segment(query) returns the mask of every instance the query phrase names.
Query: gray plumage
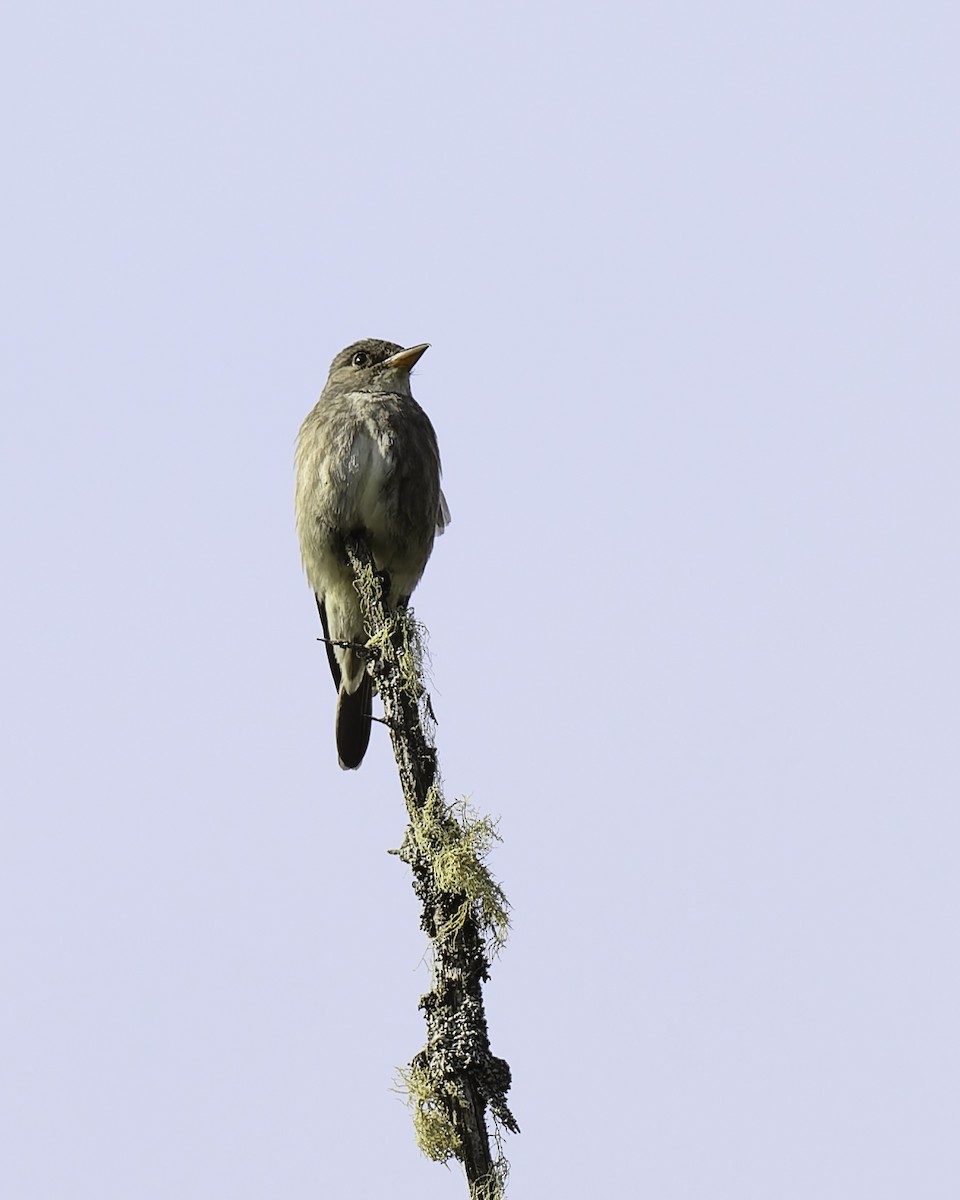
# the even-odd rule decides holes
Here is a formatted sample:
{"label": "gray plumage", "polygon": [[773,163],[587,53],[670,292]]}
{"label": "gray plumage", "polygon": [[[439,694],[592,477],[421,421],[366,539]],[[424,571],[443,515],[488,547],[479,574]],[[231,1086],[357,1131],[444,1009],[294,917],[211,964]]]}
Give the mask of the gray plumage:
{"label": "gray plumage", "polygon": [[389,575],[388,603],[393,609],[405,605],[422,574],[437,536],[450,518],[440,487],[441,466],[436,436],[430,420],[410,392],[410,370],[427,348],[426,344],[408,348],[376,339],[365,339],[345,348],[333,361],[322,396],[301,427],[297,443],[295,505],[302,558],[309,583],[316,594],[331,670],[338,690],[337,743],[341,767],[358,768],[369,742],[372,687],[362,657],[351,648],[331,647],[329,639],[363,645],[367,641],[351,571],[343,548],[346,537],[359,534],[367,540],[378,568]]}

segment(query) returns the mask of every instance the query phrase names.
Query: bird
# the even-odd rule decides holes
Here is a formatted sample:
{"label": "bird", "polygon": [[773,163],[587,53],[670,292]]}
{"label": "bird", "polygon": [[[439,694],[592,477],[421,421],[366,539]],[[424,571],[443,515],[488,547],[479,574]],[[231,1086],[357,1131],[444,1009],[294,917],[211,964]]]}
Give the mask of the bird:
{"label": "bird", "polygon": [[427,564],[435,540],[451,519],[441,487],[441,461],[436,434],[430,419],[411,394],[410,371],[429,347],[426,343],[408,347],[378,339],[364,339],[347,346],[333,360],[320,398],[300,427],[295,454],[295,511],[302,561],[319,610],[330,668],[337,691],[336,737],[339,765],[346,770],[359,768],[367,749],[371,732],[373,684],[361,650],[367,639],[353,575],[345,550],[345,540],[356,535],[366,540],[378,570],[390,580],[385,599],[390,611],[405,608]]}

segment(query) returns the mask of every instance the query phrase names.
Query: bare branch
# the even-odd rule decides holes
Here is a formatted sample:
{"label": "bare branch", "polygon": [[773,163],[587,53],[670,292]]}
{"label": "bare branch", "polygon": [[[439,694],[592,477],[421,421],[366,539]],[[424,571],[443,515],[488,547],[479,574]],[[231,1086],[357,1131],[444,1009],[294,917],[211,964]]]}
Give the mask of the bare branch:
{"label": "bare branch", "polygon": [[[422,904],[421,924],[431,941],[433,952],[432,987],[419,1001],[427,1021],[427,1043],[401,1075],[413,1107],[418,1144],[429,1157],[442,1162],[455,1157],[464,1164],[472,1200],[496,1200],[501,1197],[508,1167],[500,1151],[501,1131],[519,1132],[505,1099],[511,1083],[508,1063],[491,1054],[481,986],[489,977],[489,954],[503,942],[508,924],[506,899],[483,861],[497,833],[491,821],[474,817],[464,806],[459,817],[443,800],[437,766],[437,754],[427,730],[432,727],[432,709],[422,681],[420,632],[410,612],[391,612],[385,607],[383,581],[362,538],[350,538],[346,544],[368,633],[368,666],[382,700],[410,821],[398,856],[412,868],[414,890]],[[492,1155],[486,1116],[488,1107],[493,1118],[497,1155]]]}

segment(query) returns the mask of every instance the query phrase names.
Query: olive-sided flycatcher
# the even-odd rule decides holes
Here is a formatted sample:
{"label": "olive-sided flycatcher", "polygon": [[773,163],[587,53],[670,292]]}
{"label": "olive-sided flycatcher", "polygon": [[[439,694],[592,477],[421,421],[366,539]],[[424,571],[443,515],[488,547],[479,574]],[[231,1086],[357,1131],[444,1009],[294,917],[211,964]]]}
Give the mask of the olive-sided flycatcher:
{"label": "olive-sided flycatcher", "polygon": [[325,637],[329,663],[338,692],[336,737],[340,767],[353,770],[360,765],[369,743],[372,712],[372,683],[359,648],[367,641],[352,572],[344,548],[346,538],[359,534],[367,541],[377,567],[389,575],[388,605],[394,609],[405,606],[424,570],[435,539],[451,518],[440,487],[441,465],[436,435],[429,418],[411,394],[410,371],[428,347],[425,343],[407,349],[386,341],[367,338],[348,347],[335,356],[321,397],[301,427],[297,443],[295,501],[297,526],[305,571],[316,598]]}

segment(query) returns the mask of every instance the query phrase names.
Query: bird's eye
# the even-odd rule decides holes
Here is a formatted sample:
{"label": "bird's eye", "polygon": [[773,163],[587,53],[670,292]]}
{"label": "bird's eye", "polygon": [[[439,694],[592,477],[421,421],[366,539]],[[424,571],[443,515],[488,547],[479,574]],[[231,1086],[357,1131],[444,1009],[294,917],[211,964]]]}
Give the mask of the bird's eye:
{"label": "bird's eye", "polygon": [[354,366],[359,367],[364,367],[369,363],[370,359],[368,353],[362,350],[355,353],[352,360]]}

